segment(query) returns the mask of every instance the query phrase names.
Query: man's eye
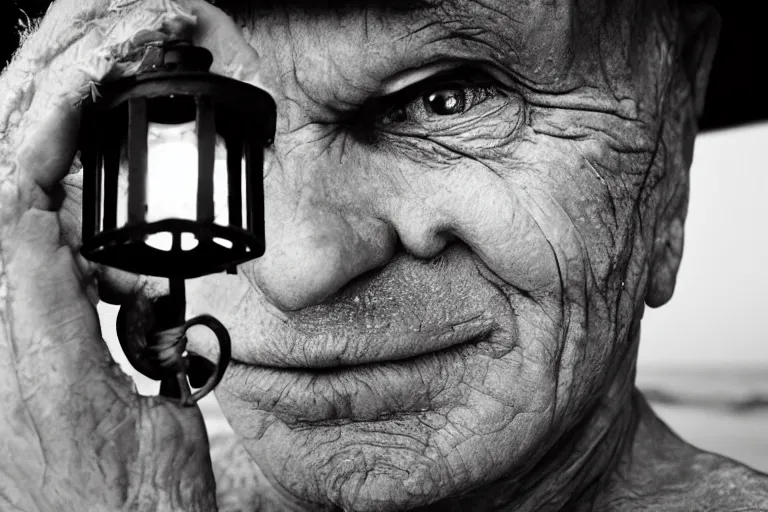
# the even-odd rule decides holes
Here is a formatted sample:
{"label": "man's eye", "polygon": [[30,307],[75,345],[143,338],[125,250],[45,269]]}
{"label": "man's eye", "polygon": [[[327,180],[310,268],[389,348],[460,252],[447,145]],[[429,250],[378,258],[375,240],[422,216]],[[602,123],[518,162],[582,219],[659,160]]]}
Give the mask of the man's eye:
{"label": "man's eye", "polygon": [[497,89],[490,87],[444,86],[429,91],[405,104],[396,105],[382,119],[382,124],[389,125],[410,122],[424,122],[450,116],[460,116],[498,93]]}

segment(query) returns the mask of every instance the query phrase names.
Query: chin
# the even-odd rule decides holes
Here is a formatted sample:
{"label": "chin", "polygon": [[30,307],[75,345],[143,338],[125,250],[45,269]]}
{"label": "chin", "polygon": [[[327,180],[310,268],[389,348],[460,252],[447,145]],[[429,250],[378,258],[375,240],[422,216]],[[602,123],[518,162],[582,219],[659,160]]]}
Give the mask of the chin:
{"label": "chin", "polygon": [[[441,510],[429,506],[484,486],[510,475],[521,474],[553,436],[550,408],[524,410],[474,389],[475,382],[446,387],[443,405],[421,411],[393,414],[372,421],[353,418],[307,421],[254,409],[227,392],[220,398],[222,406],[234,429],[245,441],[246,449],[275,486],[284,490],[308,510],[338,510],[383,512],[414,509]],[[540,390],[551,386],[525,386],[519,382],[514,386],[511,381],[505,384],[529,399],[518,401],[522,405],[549,403]],[[486,374],[489,384],[500,384],[505,375]],[[467,374],[483,373],[478,364],[466,369]],[[507,373],[507,380],[514,378]]]}

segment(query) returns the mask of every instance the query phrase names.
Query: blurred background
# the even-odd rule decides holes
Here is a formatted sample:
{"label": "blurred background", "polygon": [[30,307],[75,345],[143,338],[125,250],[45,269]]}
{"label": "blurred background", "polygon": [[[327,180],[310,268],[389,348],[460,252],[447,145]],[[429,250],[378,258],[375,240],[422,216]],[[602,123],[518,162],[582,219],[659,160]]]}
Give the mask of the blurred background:
{"label": "blurred background", "polygon": [[[763,263],[768,247],[768,229],[762,228],[762,220],[768,220],[768,202],[765,198],[768,180],[764,151],[768,137],[768,122],[701,134],[698,138],[692,170],[691,196],[683,261],[674,298],[662,308],[646,310],[639,358],[637,382],[663,420],[684,439],[704,449],[724,454],[768,473],[768,342],[763,323],[768,317],[768,301],[764,294],[768,287],[768,266]],[[117,308],[101,305],[100,312],[106,339],[126,370],[135,375],[119,349],[114,328]],[[201,405],[211,436],[231,431],[214,398],[209,395]],[[141,392],[155,394],[158,386],[139,376],[137,383]]]}
{"label": "blurred background", "polygon": [[764,256],[768,248],[768,231],[761,224],[768,219],[768,173],[766,151],[768,140],[768,122],[701,134],[697,140],[691,174],[691,195],[683,259],[674,296],[670,303],[656,310],[647,309],[643,322],[637,381],[663,419],[685,439],[700,447],[725,454],[768,473],[768,337],[763,321],[768,320],[768,301],[765,296],[768,285],[768,270]]}

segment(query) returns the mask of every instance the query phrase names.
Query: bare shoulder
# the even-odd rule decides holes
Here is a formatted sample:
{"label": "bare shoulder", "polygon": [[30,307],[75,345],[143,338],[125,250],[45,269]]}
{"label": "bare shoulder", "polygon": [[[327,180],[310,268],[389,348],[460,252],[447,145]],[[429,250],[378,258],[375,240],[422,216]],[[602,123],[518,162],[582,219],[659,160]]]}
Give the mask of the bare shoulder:
{"label": "bare shoulder", "polygon": [[[726,457],[700,450],[682,440],[668,429],[666,425],[647,409],[638,424],[632,447],[602,488],[596,502],[591,501],[578,509],[599,512],[768,512],[768,475],[755,470]],[[282,510],[272,488],[258,466],[251,458],[239,439],[233,435],[213,437],[210,442],[211,455],[217,487],[217,498],[220,512],[248,511],[273,512]]]}
{"label": "bare shoulder", "polygon": [[701,451],[688,466],[661,468],[657,478],[653,478],[645,482],[636,481],[631,485],[624,488],[622,492],[614,493],[611,499],[604,503],[597,509],[603,511],[636,512],[664,511],[669,512],[749,512],[768,511],[768,476],[725,457]]}
{"label": "bare shoulder", "polygon": [[[690,477],[696,480],[690,482],[686,492],[680,493],[688,502],[688,507],[682,507],[683,503],[675,510],[737,512],[756,511],[768,511],[768,475],[723,456],[706,452],[699,452],[692,460],[693,466],[690,472]],[[671,493],[667,493],[670,499]]]}
{"label": "bare shoulder", "polygon": [[648,408],[644,410],[638,425],[632,448],[626,457],[621,461],[594,510],[626,512],[655,511],[676,512],[768,512],[768,475],[726,457],[701,450],[685,442],[674,433]]}

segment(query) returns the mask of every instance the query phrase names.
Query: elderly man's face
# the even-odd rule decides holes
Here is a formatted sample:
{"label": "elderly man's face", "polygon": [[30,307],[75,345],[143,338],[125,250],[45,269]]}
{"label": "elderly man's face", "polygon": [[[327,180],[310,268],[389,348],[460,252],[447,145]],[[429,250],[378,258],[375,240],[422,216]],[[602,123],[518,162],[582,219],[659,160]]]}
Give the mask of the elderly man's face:
{"label": "elderly man's face", "polygon": [[660,4],[652,14],[645,2],[499,2],[443,2],[432,6],[340,9],[264,8],[248,15],[248,40],[263,59],[262,76],[273,80],[279,116],[278,133],[266,165],[267,254],[241,269],[240,288],[224,278],[208,296],[230,308],[224,319],[234,335],[234,364],[217,395],[230,422],[268,478],[287,494],[308,502],[360,510],[393,510],[418,506],[473,489],[505,476],[521,483],[551,447],[606,395],[620,373],[621,387],[631,386],[637,325],[643,304],[666,301],[674,282],[686,199],[687,131],[695,112],[676,46],[676,16]]}

